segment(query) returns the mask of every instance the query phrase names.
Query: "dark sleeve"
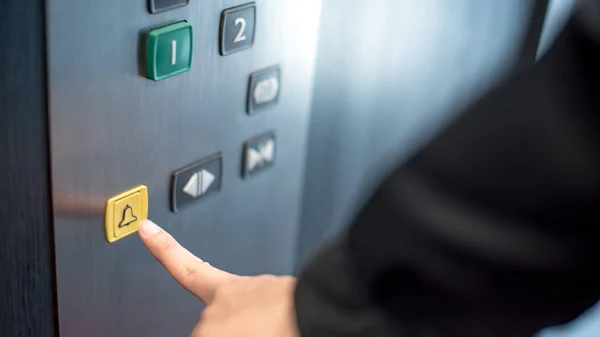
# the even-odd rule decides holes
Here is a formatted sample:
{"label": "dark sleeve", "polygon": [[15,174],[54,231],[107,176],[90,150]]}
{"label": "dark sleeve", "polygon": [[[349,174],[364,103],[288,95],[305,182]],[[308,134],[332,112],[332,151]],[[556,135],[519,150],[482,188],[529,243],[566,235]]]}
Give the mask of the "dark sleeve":
{"label": "dark sleeve", "polygon": [[574,19],[568,25],[549,53],[530,70],[511,79],[472,106],[407,163],[391,174],[357,216],[352,226],[329,243],[309,261],[300,274],[296,295],[298,324],[303,337],[370,336],[455,337],[530,337],[542,328],[570,321],[600,298],[599,248],[600,238],[600,53],[597,45]]}

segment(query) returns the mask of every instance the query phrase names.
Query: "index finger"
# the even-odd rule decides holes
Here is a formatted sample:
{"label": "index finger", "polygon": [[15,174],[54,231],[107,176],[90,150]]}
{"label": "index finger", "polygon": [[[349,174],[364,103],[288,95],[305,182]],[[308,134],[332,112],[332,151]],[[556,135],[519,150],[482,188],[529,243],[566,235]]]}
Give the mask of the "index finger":
{"label": "index finger", "polygon": [[171,235],[149,220],[143,220],[140,224],[140,237],[143,242],[151,253],[180,284],[191,293],[201,299],[204,303],[209,304],[212,300],[216,291],[222,284],[234,280],[237,276],[218,269],[201,260],[179,244]]}

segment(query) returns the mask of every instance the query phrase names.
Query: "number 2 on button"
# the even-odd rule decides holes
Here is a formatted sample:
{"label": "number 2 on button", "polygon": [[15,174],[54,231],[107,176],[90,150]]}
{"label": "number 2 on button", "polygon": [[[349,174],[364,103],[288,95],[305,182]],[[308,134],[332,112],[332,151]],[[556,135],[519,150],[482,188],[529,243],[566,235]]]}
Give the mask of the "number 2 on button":
{"label": "number 2 on button", "polygon": [[240,26],[239,30],[233,42],[234,43],[238,43],[246,40],[246,36],[244,36],[244,34],[246,27],[246,20],[243,18],[237,18],[234,23],[236,27]]}

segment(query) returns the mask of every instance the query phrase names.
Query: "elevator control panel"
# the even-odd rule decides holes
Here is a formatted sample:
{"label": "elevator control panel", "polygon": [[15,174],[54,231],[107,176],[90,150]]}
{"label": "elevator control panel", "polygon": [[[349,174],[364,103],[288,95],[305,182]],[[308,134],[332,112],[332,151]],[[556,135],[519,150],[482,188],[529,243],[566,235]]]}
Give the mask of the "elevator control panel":
{"label": "elevator control panel", "polygon": [[100,1],[46,0],[47,74],[49,135],[53,232],[57,314],[56,329],[61,337],[185,336],[203,307],[180,290],[143,246],[138,233],[145,218],[155,221],[190,251],[231,272],[244,275],[263,272],[292,274],[296,266],[298,232],[301,222],[302,192],[319,43],[322,0],[104,0]]}
{"label": "elevator control panel", "polygon": [[[154,81],[161,81],[190,71],[192,66],[194,39],[193,24],[185,20],[172,23],[166,23],[145,32],[145,69],[147,78]],[[178,212],[183,208],[205,199],[210,194],[216,194],[221,188],[225,163],[220,152],[191,164],[173,173],[171,185],[171,211]],[[113,242],[137,231],[140,221],[148,216],[148,194],[146,186],[140,186],[111,198],[108,202],[106,210],[106,237],[109,242]],[[223,10],[220,19],[218,52],[224,56],[251,48],[254,42],[257,13],[255,2]],[[249,75],[246,112],[251,115],[278,103],[281,87],[281,71],[279,66],[273,66],[255,72]],[[246,178],[273,165],[275,158],[275,137],[273,132],[267,132],[244,142],[240,159],[242,163],[241,177]],[[187,5],[189,0],[149,0],[149,12],[158,13]]]}
{"label": "elevator control panel", "polygon": [[106,239],[111,243],[138,231],[140,221],[147,218],[148,214],[148,191],[146,185],[142,185],[124,192],[111,198],[107,201],[105,217],[105,225]]}

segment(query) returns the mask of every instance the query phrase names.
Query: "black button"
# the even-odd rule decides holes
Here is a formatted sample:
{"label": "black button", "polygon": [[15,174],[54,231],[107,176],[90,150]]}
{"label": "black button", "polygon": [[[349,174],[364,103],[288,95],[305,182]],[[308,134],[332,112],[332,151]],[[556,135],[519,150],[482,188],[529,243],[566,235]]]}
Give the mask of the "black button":
{"label": "black button", "polygon": [[278,101],[281,88],[281,76],[279,67],[275,66],[255,73],[250,76],[248,95],[247,110],[250,115],[252,115],[260,109],[270,106],[275,105]]}
{"label": "black button", "polygon": [[265,169],[273,165],[275,160],[276,142],[275,135],[270,132],[251,139],[246,142],[244,147],[243,164],[243,176],[247,177]]}
{"label": "black button", "polygon": [[220,190],[222,174],[222,159],[220,154],[216,154],[186,167],[178,171],[173,174],[172,193],[172,211],[177,212],[183,207],[193,202],[199,201],[208,195]]}
{"label": "black button", "polygon": [[220,51],[221,55],[226,55],[246,49],[251,47],[254,42],[256,15],[256,7],[254,2],[237,7],[228,9],[223,11],[221,21],[220,44]]}
{"label": "black button", "polygon": [[186,6],[189,2],[189,0],[148,0],[149,11],[152,13],[158,13],[170,10],[176,8]]}

